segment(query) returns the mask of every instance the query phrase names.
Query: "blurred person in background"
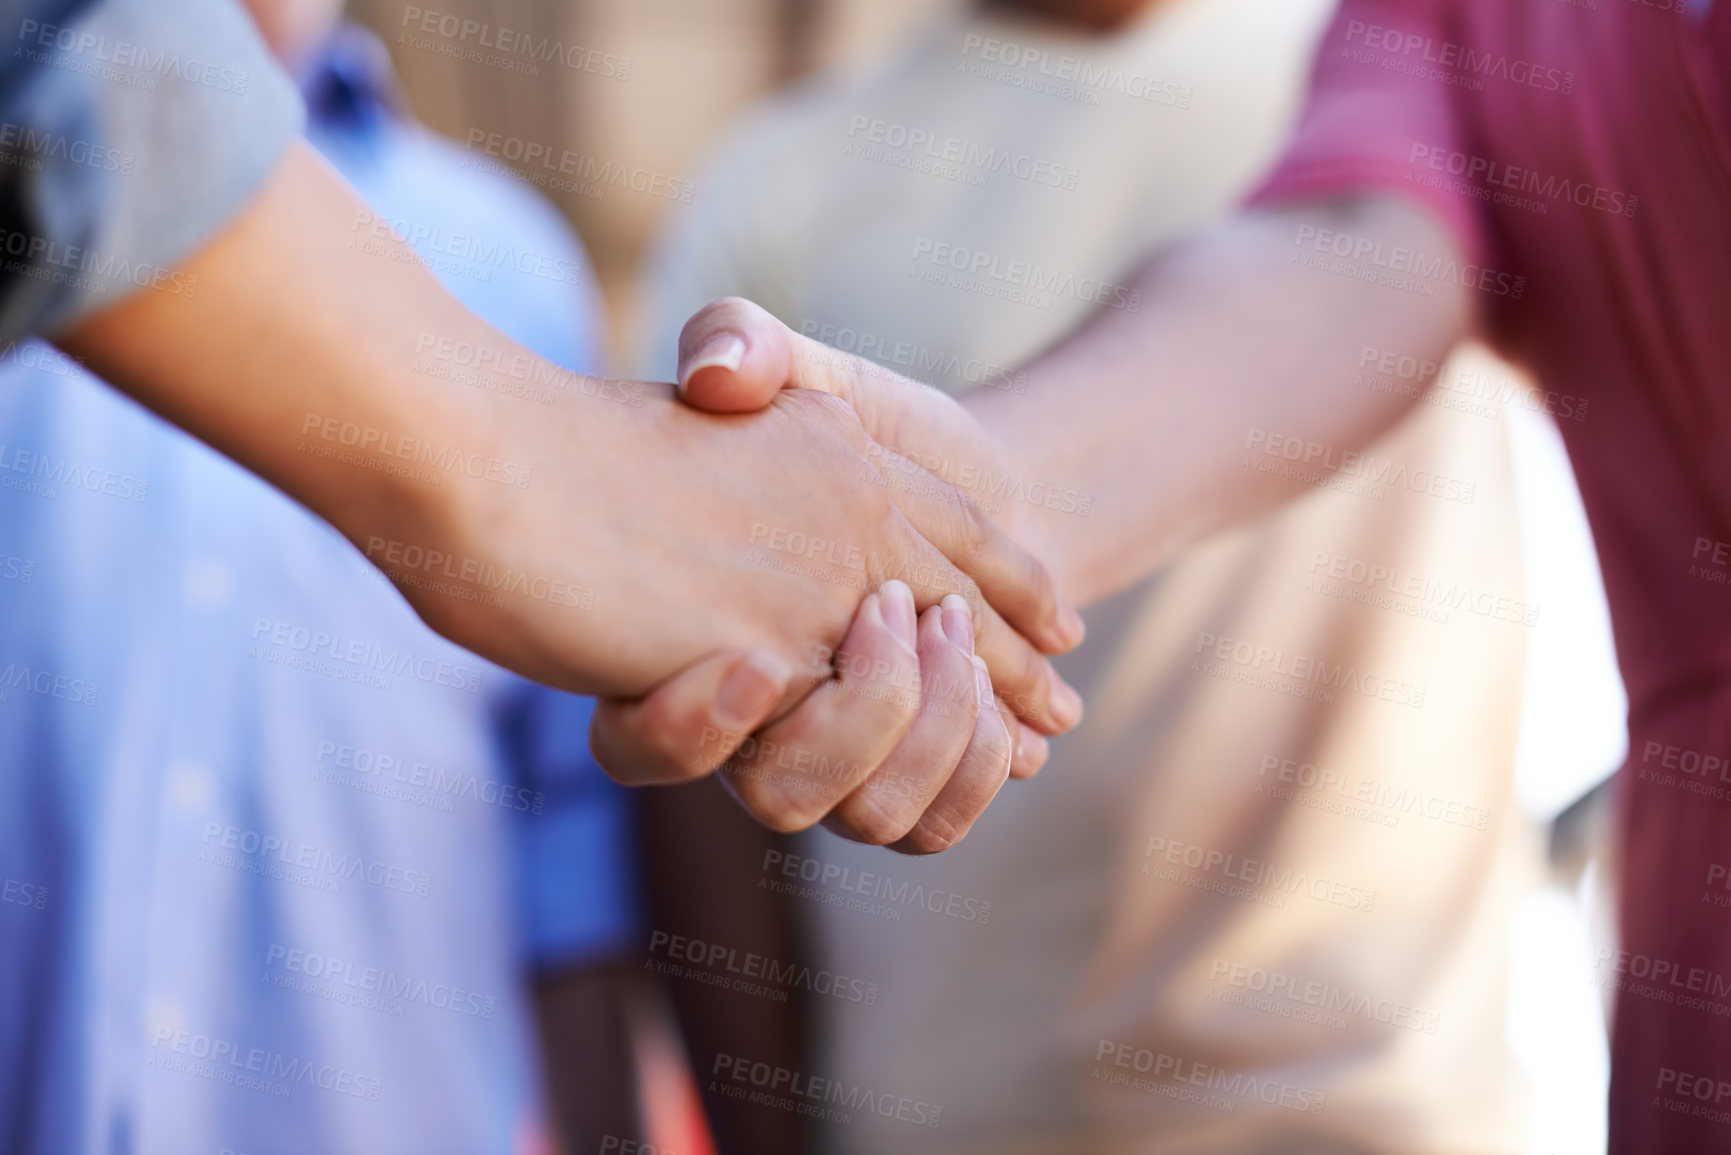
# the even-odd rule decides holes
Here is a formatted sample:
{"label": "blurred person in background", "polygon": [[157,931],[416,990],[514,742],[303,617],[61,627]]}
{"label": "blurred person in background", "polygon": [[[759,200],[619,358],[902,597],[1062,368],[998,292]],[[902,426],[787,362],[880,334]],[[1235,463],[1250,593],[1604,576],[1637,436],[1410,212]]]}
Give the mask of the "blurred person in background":
{"label": "blurred person in background", "polygon": [[[7,669],[76,680],[78,699],[11,688],[0,711],[0,875],[23,882],[38,905],[6,903],[0,931],[0,1147],[12,1152],[523,1153],[551,1151],[529,980],[540,973],[543,1008],[558,1029],[547,1068],[553,1112],[573,1132],[635,1136],[641,1129],[616,963],[640,922],[625,792],[587,754],[592,701],[536,686],[437,637],[334,529],[244,469],[117,394],[45,344],[16,343],[0,375],[0,445],[124,480],[98,493],[76,484],[0,490],[4,548],[14,561],[0,611]],[[381,44],[339,18],[336,0],[249,0],[249,10],[306,99],[308,137],[394,230],[414,238],[448,290],[514,340],[571,371],[597,370],[599,306],[579,241],[537,194],[465,165],[462,154],[406,118]],[[311,632],[393,657],[382,672],[305,652]],[[461,251],[506,252],[510,261],[465,260]],[[451,482],[422,462],[427,485]]]}
{"label": "blurred person in background", "polygon": [[[748,302],[727,301],[696,316],[681,337],[694,348],[729,335],[744,347],[737,374],[687,382],[689,402],[745,412],[789,386],[822,389],[850,402],[885,450],[946,464],[970,492],[990,496],[981,478],[1024,475],[1096,497],[1090,519],[1009,502],[998,516],[1026,540],[1040,540],[1061,589],[1084,605],[1123,589],[1202,537],[1275,510],[1319,483],[1364,476],[1381,437],[1454,384],[1423,391],[1366,387],[1367,350],[1432,363],[1475,332],[1532,372],[1556,418],[1594,538],[1628,707],[1626,753],[1617,782],[1617,943],[1597,951],[1591,981],[1613,997],[1607,1148],[1616,1155],[1721,1150],[1731,1118],[1713,1102],[1731,1085],[1730,921],[1724,918],[1728,706],[1726,649],[1731,636],[1731,500],[1719,462],[1731,435],[1723,378],[1728,346],[1731,136],[1724,116],[1731,78],[1731,14],[1712,0],[1600,6],[1493,0],[1343,0],[1321,43],[1306,111],[1289,146],[1243,207],[1136,266],[1123,288],[1142,297],[1141,314],[1106,308],[1024,365],[1026,393],[977,389],[959,402],[802,337]],[[1104,1041],[1096,1054],[1118,1068],[1120,1109],[1140,1095],[1243,1086],[1241,1076]],[[1369,676],[1239,639],[1212,647],[1208,670],[1370,690]],[[1323,457],[1322,471],[1256,468],[1254,437],[1277,430],[1295,459]],[[1425,485],[1449,492],[1448,475],[1426,474]],[[1132,1080],[1142,1063],[1171,1077]]]}
{"label": "blurred person in background", "polygon": [[[1514,805],[1513,776],[1526,640],[1535,615],[1523,592],[1504,412],[1439,391],[1380,440],[1369,456],[1449,486],[1362,483],[1345,474],[1253,526],[1214,538],[1087,613],[1091,641],[1061,668],[1094,704],[1082,728],[1053,747],[1051,766],[945,857],[887,863],[868,849],[809,835],[793,853],[885,887],[968,898],[971,918],[793,903],[812,923],[816,968],[877,984],[871,1004],[821,997],[811,1074],[939,1106],[942,1124],[928,1129],[863,1110],[821,1129],[823,1151],[1017,1155],[1089,1152],[1512,1152],[1524,1149],[1523,1086],[1504,1034],[1511,915],[1544,863],[1539,829]],[[756,300],[795,331],[951,393],[1029,402],[1023,364],[1098,309],[1133,324],[1156,305],[1128,287],[1136,262],[1224,215],[1273,161],[1295,119],[1312,51],[1333,5],[1252,0],[990,3],[929,33],[863,79],[829,78],[767,103],[722,143],[693,207],[666,232],[647,283],[642,372],[659,377],[688,314],[725,293]],[[659,915],[669,927],[717,935],[728,902],[754,910],[785,849],[708,867],[705,903]],[[1409,395],[1462,374],[1399,348],[1367,351],[1354,384],[1364,392]],[[1398,693],[1352,693],[1234,665],[1239,645],[1360,673]],[[1011,521],[1038,476],[975,482],[986,509]],[[1241,446],[1246,468],[1286,467],[1273,426]],[[1099,520],[1110,495],[1069,492],[1052,516]],[[697,1070],[709,1070],[727,1037],[700,1021],[692,1045]],[[1372,571],[1421,584],[1390,598]],[[1229,1090],[1166,1093],[1220,1074]],[[795,366],[822,375],[824,353],[805,349]],[[915,457],[939,478],[953,461]]]}

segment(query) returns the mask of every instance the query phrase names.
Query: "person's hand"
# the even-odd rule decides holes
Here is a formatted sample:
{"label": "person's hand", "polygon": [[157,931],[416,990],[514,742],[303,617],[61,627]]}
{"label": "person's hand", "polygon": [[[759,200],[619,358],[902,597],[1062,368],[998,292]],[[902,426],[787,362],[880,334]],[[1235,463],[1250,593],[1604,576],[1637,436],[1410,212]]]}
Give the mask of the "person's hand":
{"label": "person's hand", "polygon": [[[524,573],[532,584],[506,583],[504,597],[482,602],[423,587],[407,557],[376,546],[367,550],[435,629],[542,682],[611,697],[639,697],[676,671],[721,650],[750,649],[773,652],[799,672],[781,706],[788,709],[832,669],[812,655],[837,649],[864,595],[889,579],[905,581],[921,611],[955,593],[969,610],[976,646],[1002,696],[1028,725],[1045,734],[1061,733],[1080,719],[1081,703],[1044,658],[1080,640],[1080,621],[1058,601],[1044,568],[953,488],[929,479],[912,495],[889,485],[876,462],[883,457],[846,404],[821,392],[788,389],[757,413],[715,416],[681,405],[668,386],[635,386],[642,403],[555,406],[492,433],[496,458],[536,463],[532,486],[465,486],[448,530],[449,552],[487,573]],[[536,574],[594,591],[588,612],[533,596]]]}
{"label": "person's hand", "polygon": [[746,413],[764,408],[783,388],[818,390],[846,400],[874,443],[868,451],[889,480],[895,496],[915,500],[932,477],[968,495],[993,521],[1043,561],[1053,556],[1046,518],[1054,508],[1068,514],[1072,495],[1055,493],[1013,459],[956,399],[854,354],[845,353],[796,333],[752,301],[732,297],[720,299],[694,314],[682,331],[679,344],[679,383],[683,401],[711,413]]}
{"label": "person's hand", "polygon": [[[837,674],[808,696],[793,714],[766,727],[771,708],[783,697],[795,672],[772,655],[749,651],[724,652],[703,660],[637,703],[602,702],[596,712],[590,741],[598,759],[614,778],[631,786],[687,782],[720,768],[722,779],[755,817],[779,831],[801,830],[819,821],[841,836],[910,853],[935,853],[959,842],[1010,774],[1011,736],[996,706],[983,661],[974,655],[970,613],[954,594],[916,619],[911,592],[894,580],[866,599],[832,664]],[[1045,758],[1045,739],[1028,731],[1015,760],[1036,771]]]}
{"label": "person's hand", "polygon": [[[1041,559],[1049,555],[1049,539],[1037,513],[1047,509],[1039,486],[1018,469],[994,440],[954,399],[853,355],[842,353],[795,333],[753,302],[727,297],[696,313],[684,328],[680,339],[679,377],[682,399],[695,407],[718,413],[753,412],[770,403],[784,388],[815,389],[844,399],[857,414],[873,439],[869,452],[890,483],[893,498],[915,503],[933,483],[950,483],[969,494],[974,504]],[[1012,777],[1031,777],[1046,761],[1046,743],[1040,735],[1012,716],[1007,720],[1015,737]],[[665,738],[694,744],[698,731],[692,728]]]}

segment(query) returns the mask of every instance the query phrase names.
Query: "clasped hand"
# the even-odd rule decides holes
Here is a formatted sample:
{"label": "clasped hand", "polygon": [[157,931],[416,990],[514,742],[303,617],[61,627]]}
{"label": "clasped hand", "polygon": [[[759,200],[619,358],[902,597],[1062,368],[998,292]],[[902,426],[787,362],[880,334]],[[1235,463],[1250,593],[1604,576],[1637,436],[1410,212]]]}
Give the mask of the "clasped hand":
{"label": "clasped hand", "polygon": [[[821,822],[844,837],[913,853],[937,852],[959,842],[1009,777],[1031,777],[1047,760],[1046,736],[1061,733],[1080,720],[1081,702],[1042,656],[1067,651],[1082,639],[1081,621],[1059,598],[1043,565],[1006,534],[976,503],[871,436],[915,420],[929,425],[918,442],[976,446],[970,418],[945,397],[797,337],[756,306],[730,299],[701,311],[687,325],[681,341],[680,395],[688,406],[742,421],[772,405],[821,406],[874,468],[866,477],[924,539],[902,557],[877,559],[891,578],[867,593],[871,561],[858,541],[823,537],[826,523],[779,523],[766,514],[753,522],[744,554],[764,570],[865,593],[839,647],[810,643],[797,663],[762,648],[735,648],[708,655],[640,699],[605,699],[597,710],[591,745],[608,773],[628,784],[673,784],[717,771],[745,807],[768,826],[788,832]],[[866,371],[878,378],[867,413],[862,395],[838,387]],[[782,484],[791,490],[816,482],[789,464]],[[845,413],[827,407],[836,395],[850,402]]]}

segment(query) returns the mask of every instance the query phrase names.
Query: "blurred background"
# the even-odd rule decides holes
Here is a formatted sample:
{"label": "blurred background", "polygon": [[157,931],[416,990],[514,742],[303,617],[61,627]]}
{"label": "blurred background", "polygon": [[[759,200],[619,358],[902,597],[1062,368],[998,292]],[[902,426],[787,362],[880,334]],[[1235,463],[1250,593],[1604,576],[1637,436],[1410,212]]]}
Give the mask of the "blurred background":
{"label": "blurred background", "polygon": [[[518,162],[519,179],[539,189],[579,231],[605,299],[610,363],[624,373],[640,319],[635,314],[643,261],[660,225],[699,172],[718,138],[752,102],[821,73],[865,70],[921,26],[966,8],[966,0],[439,0],[416,7],[397,0],[349,0],[347,15],[372,29],[389,48],[409,106],[424,125],[501,163],[527,152],[575,153],[580,171],[569,177]],[[1593,956],[1610,942],[1605,820],[1606,780],[1623,755],[1623,710],[1597,568],[1560,440],[1551,422],[1511,405],[1511,434],[1523,492],[1547,494],[1544,517],[1523,509],[1522,542],[1533,601],[1545,606],[1551,629],[1535,632],[1529,651],[1517,777],[1521,805],[1533,822],[1550,827],[1555,878],[1523,905],[1515,930],[1508,1005],[1509,1041],[1533,1086],[1532,1151],[1551,1155],[1604,1150],[1603,1096],[1609,1073],[1601,992],[1593,988]],[[441,54],[400,33],[405,23],[432,10],[590,49],[605,62],[592,70],[543,66],[535,76]],[[712,1151],[666,1007],[650,1007],[636,1015],[646,1110],[656,1142],[683,1155]]]}
{"label": "blurred background", "polygon": [[[350,17],[370,27],[389,45],[410,106],[422,123],[462,143],[473,133],[497,133],[592,158],[596,165],[644,171],[667,182],[688,180],[711,142],[750,102],[816,71],[866,66],[915,27],[964,7],[962,0],[580,0],[570,3],[535,3],[524,0],[439,0],[437,10],[612,55],[628,62],[621,76],[555,67],[531,77],[417,49],[397,35],[407,10],[433,10],[433,5],[411,6],[396,0],[356,0],[347,7]],[[614,354],[621,357],[631,329],[633,289],[641,258],[670,202],[665,195],[577,181],[575,190],[539,185],[582,234],[606,298]]]}

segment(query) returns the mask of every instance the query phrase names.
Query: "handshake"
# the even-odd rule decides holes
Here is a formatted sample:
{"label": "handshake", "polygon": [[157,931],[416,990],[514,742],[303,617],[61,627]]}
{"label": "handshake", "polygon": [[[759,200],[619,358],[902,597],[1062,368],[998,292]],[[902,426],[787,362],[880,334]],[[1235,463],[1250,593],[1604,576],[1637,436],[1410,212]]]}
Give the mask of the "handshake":
{"label": "handshake", "polygon": [[[823,823],[839,835],[912,853],[934,853],[959,841],[1008,777],[1031,777],[1046,761],[1047,739],[1078,724],[1083,703],[1046,660],[1081,643],[1084,627],[1041,561],[1020,542],[1041,536],[1014,507],[989,517],[974,494],[941,481],[921,463],[975,482],[981,497],[1010,470],[981,427],[952,399],[795,334],[750,302],[728,298],[694,315],[680,337],[679,388],[649,385],[627,391],[639,404],[611,404],[601,390],[533,415],[521,403],[491,407],[490,457],[532,464],[532,487],[472,486],[438,520],[444,556],[476,559],[475,572],[524,575],[489,601],[451,595],[450,582],[425,583],[405,565],[383,567],[427,622],[454,640],[544,683],[601,695],[590,739],[597,758],[615,779],[633,785],[678,783],[716,772],[753,816],[781,832]],[[581,589],[582,598],[534,597],[536,589]]]}
{"label": "handshake", "polygon": [[[602,698],[590,740],[603,765],[622,783],[674,783],[718,771],[752,815],[784,832],[824,822],[839,834],[912,852],[939,851],[960,839],[1008,776],[1031,776],[1046,759],[1046,740],[1079,722],[1082,702],[1046,660],[1081,643],[1084,628],[1041,560],[1074,524],[1056,525],[1045,506],[1015,501],[989,515],[973,497],[995,498],[1005,479],[1027,476],[959,403],[799,336],[747,301],[724,300],[696,314],[681,335],[679,385],[618,385],[574,375],[513,346],[446,293],[405,246],[389,261],[347,247],[348,223],[366,206],[299,143],[240,217],[185,265],[207,290],[194,296],[134,293],[58,338],[93,371],[321,514],[379,565],[428,626],[464,647],[541,683]],[[465,463],[432,481],[385,450],[370,432]],[[499,356],[458,376],[423,359],[429,339]],[[310,418],[342,442],[340,455],[304,440]],[[520,397],[519,369],[532,378],[540,405]]]}

